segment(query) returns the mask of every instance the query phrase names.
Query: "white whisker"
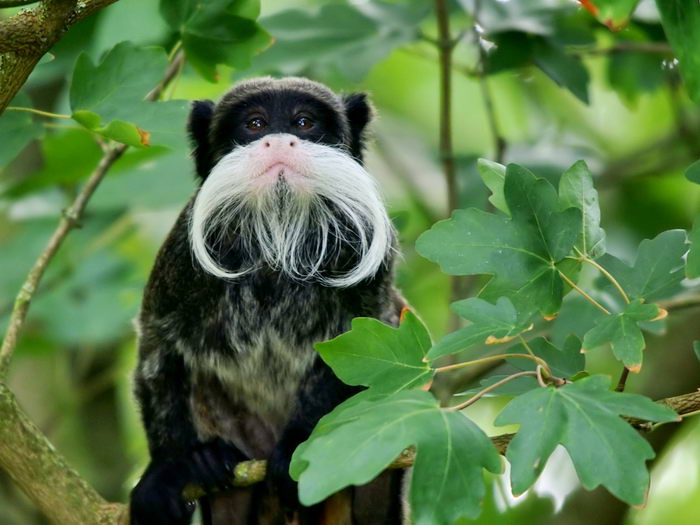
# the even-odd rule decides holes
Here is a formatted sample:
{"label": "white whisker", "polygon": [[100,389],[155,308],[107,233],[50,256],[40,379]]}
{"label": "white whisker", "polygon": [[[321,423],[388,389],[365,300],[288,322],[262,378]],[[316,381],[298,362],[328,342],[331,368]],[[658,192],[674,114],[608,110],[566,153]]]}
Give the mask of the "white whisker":
{"label": "white whisker", "polygon": [[[344,287],[353,285],[374,275],[392,249],[393,229],[375,181],[344,149],[302,140],[299,144],[299,154],[304,158],[303,171],[296,174],[302,181],[276,181],[262,187],[255,185],[260,169],[255,160],[256,143],[238,147],[218,162],[202,185],[194,202],[190,224],[190,242],[195,257],[204,270],[220,278],[235,279],[251,272],[262,263],[295,279],[303,280],[316,279],[326,285]],[[247,261],[249,267],[226,270],[214,256],[226,242],[231,242],[231,234],[239,237],[241,248],[249,253],[257,253],[260,261]],[[354,264],[348,269],[332,274],[327,267],[333,256],[336,260],[342,247],[352,256]]]}

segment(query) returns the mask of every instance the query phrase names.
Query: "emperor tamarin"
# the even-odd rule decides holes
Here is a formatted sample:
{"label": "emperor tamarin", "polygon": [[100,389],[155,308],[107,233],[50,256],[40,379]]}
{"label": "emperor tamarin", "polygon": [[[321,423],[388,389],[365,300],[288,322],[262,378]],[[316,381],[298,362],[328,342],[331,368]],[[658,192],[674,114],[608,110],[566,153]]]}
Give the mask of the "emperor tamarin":
{"label": "emperor tamarin", "polygon": [[[201,501],[204,522],[221,524],[294,523],[398,523],[400,474],[383,474],[365,487],[356,487],[313,508],[302,508],[296,500],[296,486],[287,473],[291,455],[322,416],[358,390],[340,382],[316,353],[312,345],[349,330],[352,318],[365,315],[396,326],[403,302],[391,281],[396,238],[375,181],[362,166],[365,132],[373,113],[364,94],[337,95],[319,83],[299,78],[262,78],[239,83],[217,102],[195,101],[188,124],[199,187],[180,215],[158,255],[146,289],[139,319],[139,361],[135,376],[135,389],[148,439],[151,461],[131,496],[132,524],[189,524],[195,506],[182,500],[183,487],[192,482],[211,493]],[[248,488],[231,488],[232,471],[237,463],[252,458],[268,460],[268,480]]]}

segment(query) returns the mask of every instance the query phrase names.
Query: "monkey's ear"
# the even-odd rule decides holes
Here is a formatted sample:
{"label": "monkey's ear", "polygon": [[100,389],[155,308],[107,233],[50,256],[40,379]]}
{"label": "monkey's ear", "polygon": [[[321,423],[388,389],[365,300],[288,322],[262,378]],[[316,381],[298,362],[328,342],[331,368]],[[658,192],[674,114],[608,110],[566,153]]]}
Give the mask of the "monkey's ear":
{"label": "monkey's ear", "polygon": [[193,154],[197,173],[201,178],[205,179],[211,170],[212,154],[209,133],[215,103],[210,100],[193,102],[188,124],[188,130],[193,148]]}
{"label": "monkey's ear", "polygon": [[362,155],[366,133],[365,132],[367,124],[371,121],[374,115],[374,110],[369,102],[365,93],[354,93],[344,97],[343,102],[350,128],[351,138],[350,148],[352,156],[362,163]]}

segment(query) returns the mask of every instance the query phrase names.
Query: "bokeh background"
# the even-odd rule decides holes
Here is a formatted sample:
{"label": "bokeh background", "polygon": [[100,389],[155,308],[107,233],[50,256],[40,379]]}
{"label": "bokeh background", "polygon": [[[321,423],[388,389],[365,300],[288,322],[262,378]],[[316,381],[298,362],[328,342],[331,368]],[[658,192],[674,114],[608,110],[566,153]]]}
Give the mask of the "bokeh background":
{"label": "bokeh background", "polygon": [[[450,72],[453,89],[452,126],[460,205],[487,208],[487,192],[474,168],[478,157],[517,162],[552,180],[577,159],[585,159],[596,177],[610,252],[628,260],[639,241],[671,228],[688,228],[700,207],[700,189],[683,177],[684,170],[700,156],[700,112],[688,99],[653,1],[642,0],[626,28],[613,33],[572,0],[460,0],[447,2],[451,33],[459,38]],[[8,381],[28,413],[75,468],[108,499],[124,501],[148,456],[131,389],[131,374],[135,361],[135,339],[132,325],[156,251],[194,187],[193,169],[185,145],[183,121],[183,147],[176,151],[153,149],[133,150],[118,161],[90,203],[82,228],[72,233],[49,270],[34,303]],[[415,237],[448,213],[446,185],[440,160],[439,75],[436,21],[432,2],[425,0],[368,1],[262,0],[260,23],[275,39],[248,67],[219,67],[218,82],[207,81],[188,62],[167,97],[188,99],[219,98],[237,79],[264,74],[298,74],[322,81],[341,92],[367,91],[378,110],[366,166],[380,180],[405,253],[397,274],[398,285],[438,339],[448,327],[449,279],[433,264],[414,254]],[[663,426],[650,437],[659,454],[652,467],[652,489],[645,509],[630,509],[601,490],[581,491],[564,453],[553,459],[535,490],[515,500],[501,478],[492,480],[479,524],[693,524],[700,515],[700,417],[684,424]],[[101,150],[90,133],[65,121],[37,118],[33,120],[41,137],[19,152],[3,156],[0,184],[0,325],[6,325],[14,297],[66,205],[100,158]],[[68,114],[68,90],[73,64],[82,51],[95,60],[123,40],[172,48],[176,39],[161,16],[156,0],[122,0],[71,29],[35,70],[24,89],[34,108]],[[644,370],[629,380],[629,390],[660,398],[697,389],[700,366],[690,358],[690,341],[700,338],[700,311],[690,309],[673,316],[664,334],[650,336]],[[25,525],[45,522],[4,474],[0,472],[0,524]],[[476,406],[471,414],[492,434],[503,432],[489,425],[502,402]],[[595,371],[617,373],[617,367],[602,351],[589,357]],[[554,324],[552,337],[577,329]],[[576,298],[569,298],[566,308],[581,308]]]}

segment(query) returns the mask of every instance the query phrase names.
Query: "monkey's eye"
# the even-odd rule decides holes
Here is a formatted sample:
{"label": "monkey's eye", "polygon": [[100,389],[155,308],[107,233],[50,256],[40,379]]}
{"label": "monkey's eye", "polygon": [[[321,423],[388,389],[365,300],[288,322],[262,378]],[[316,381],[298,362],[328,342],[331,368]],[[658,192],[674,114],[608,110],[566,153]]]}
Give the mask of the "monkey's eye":
{"label": "monkey's eye", "polygon": [[258,131],[263,129],[267,126],[267,122],[261,117],[257,117],[250,120],[246,123],[246,128],[252,131]]}
{"label": "monkey's eye", "polygon": [[293,125],[298,129],[303,130],[307,130],[311,129],[314,125],[314,121],[308,117],[301,116],[294,119]]}

